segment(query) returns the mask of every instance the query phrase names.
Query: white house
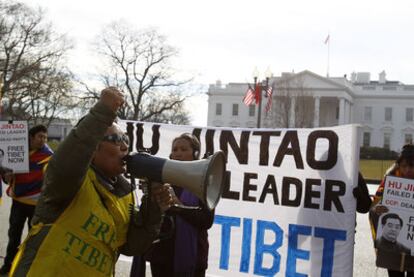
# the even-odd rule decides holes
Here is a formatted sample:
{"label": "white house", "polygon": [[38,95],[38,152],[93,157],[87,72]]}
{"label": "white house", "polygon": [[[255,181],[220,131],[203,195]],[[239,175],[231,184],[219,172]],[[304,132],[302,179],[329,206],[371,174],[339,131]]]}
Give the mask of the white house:
{"label": "white house", "polygon": [[[388,148],[392,150],[399,150],[404,143],[412,142],[414,131],[414,85],[406,85],[398,81],[387,81],[384,71],[379,74],[378,80],[372,82],[369,72],[352,73],[350,80],[346,77],[323,77],[306,70],[299,73],[283,73],[278,77],[269,78],[269,86],[273,86],[272,109],[267,113],[264,108],[269,99],[263,98],[261,113],[261,127],[268,128],[293,127],[323,127],[354,123],[362,125],[361,140],[362,145]],[[215,84],[210,85],[208,92],[208,126],[251,127],[257,127],[257,105],[246,106],[242,101],[248,87],[248,83],[230,83],[223,86],[219,81]]]}

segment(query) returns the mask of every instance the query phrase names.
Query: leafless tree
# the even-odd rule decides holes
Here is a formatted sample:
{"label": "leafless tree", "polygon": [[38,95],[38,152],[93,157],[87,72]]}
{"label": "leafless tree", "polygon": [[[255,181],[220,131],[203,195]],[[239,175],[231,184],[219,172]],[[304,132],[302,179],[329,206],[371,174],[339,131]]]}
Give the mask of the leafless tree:
{"label": "leafless tree", "polygon": [[[292,127],[301,128],[312,127],[313,121],[313,102],[304,83],[303,77],[299,74],[289,73],[291,74],[284,74],[273,82],[273,107],[270,114],[268,116],[268,121],[273,122],[276,126],[273,127],[287,128]],[[292,105],[294,105],[294,121],[291,112]],[[294,123],[293,127],[292,120]]]}
{"label": "leafless tree", "polygon": [[[118,115],[122,118],[145,121],[164,122],[170,122],[180,124],[189,124],[189,115],[184,109],[183,104],[186,97],[182,92],[183,87],[191,80],[177,81],[173,79],[176,71],[171,65],[173,59],[177,54],[177,50],[167,44],[165,37],[161,35],[154,29],[135,29],[125,22],[114,22],[104,28],[102,32],[97,38],[96,47],[97,52],[102,56],[107,63],[105,69],[100,70],[101,81],[106,86],[111,85],[119,87],[126,93],[127,103]],[[87,98],[98,98],[98,90],[86,85]]]}
{"label": "leafless tree", "polygon": [[34,9],[20,2],[8,1],[0,1],[0,65],[1,89],[0,98],[3,104],[3,113],[10,119],[30,119],[35,121],[39,120],[46,124],[55,118],[71,105],[72,74],[65,66],[65,56],[71,47],[64,35],[59,35],[54,32],[50,23],[45,22],[43,9]]}

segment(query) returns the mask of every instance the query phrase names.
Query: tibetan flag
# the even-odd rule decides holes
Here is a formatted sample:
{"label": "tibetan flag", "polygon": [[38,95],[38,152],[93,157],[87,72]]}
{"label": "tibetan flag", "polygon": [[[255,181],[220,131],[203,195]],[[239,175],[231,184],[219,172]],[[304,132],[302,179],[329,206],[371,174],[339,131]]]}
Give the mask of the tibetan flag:
{"label": "tibetan flag", "polygon": [[256,104],[259,104],[261,100],[261,94],[262,88],[260,84],[256,84],[255,91],[255,96]]}
{"label": "tibetan flag", "polygon": [[251,105],[253,102],[255,98],[255,95],[253,89],[249,86],[248,90],[247,90],[246,94],[243,99],[243,103],[247,106]]}
{"label": "tibetan flag", "polygon": [[272,98],[273,90],[272,86],[270,86],[266,89],[266,93],[267,101],[265,109],[266,113],[271,109],[272,103]]}

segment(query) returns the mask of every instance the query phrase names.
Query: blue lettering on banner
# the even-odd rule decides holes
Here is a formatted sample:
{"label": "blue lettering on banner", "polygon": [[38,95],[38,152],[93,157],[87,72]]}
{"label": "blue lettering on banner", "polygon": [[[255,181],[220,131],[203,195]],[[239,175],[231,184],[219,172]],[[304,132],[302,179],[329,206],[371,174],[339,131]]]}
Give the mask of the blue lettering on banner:
{"label": "blue lettering on banner", "polygon": [[[254,273],[259,275],[266,276],[271,276],[280,271],[280,262],[281,258],[277,250],[282,244],[283,240],[283,230],[274,222],[258,220],[257,223],[256,248],[255,258]],[[262,267],[263,261],[263,253],[268,253],[274,257],[273,264],[270,268],[266,268]],[[264,244],[264,238],[266,230],[272,230],[275,234],[275,242],[269,245]]]}
{"label": "blue lettering on banner", "polygon": [[298,235],[304,235],[308,236],[311,235],[312,229],[310,226],[307,226],[290,224],[289,227],[288,250],[287,258],[286,275],[288,277],[305,277],[309,275],[298,273],[296,271],[296,259],[309,260],[310,255],[310,251],[303,250],[298,248]]}
{"label": "blue lettering on banner", "polygon": [[251,247],[251,243],[252,223],[252,219],[247,218],[243,218],[243,227],[242,248],[242,254],[240,264],[240,272],[246,272],[246,274],[249,270],[250,263]]}
{"label": "blue lettering on banner", "polygon": [[[307,277],[307,274],[297,272],[296,263],[297,259],[309,261],[312,249],[306,250],[298,248],[298,236],[311,236],[313,231],[314,237],[323,239],[322,254],[321,277],[331,277],[333,272],[333,265],[335,249],[335,241],[346,241],[346,230],[341,230],[293,224],[289,224],[286,266],[286,276],[293,277]],[[262,276],[272,276],[280,271],[281,256],[278,250],[283,244],[283,231],[277,223],[272,221],[256,220],[256,236],[254,250],[254,274]],[[229,266],[230,253],[231,227],[240,227],[241,223],[241,218],[220,215],[216,215],[213,223],[221,225],[221,240],[220,263],[219,268],[223,270],[228,270]],[[248,273],[250,269],[250,263],[252,244],[252,239],[253,219],[249,218],[243,218],[242,234],[241,253],[239,271],[244,273]],[[273,258],[273,263],[268,267],[263,267],[263,260],[264,254],[270,254]],[[265,244],[265,236],[266,232],[272,232],[274,235],[274,241],[269,244]]]}
{"label": "blue lettering on banner", "polygon": [[333,264],[333,259],[335,248],[335,240],[339,240],[346,241],[346,231],[340,230],[321,228],[315,227],[315,237],[324,238],[323,251],[321,277],[328,277],[332,276]]}
{"label": "blue lettering on banner", "polygon": [[229,258],[230,248],[230,243],[231,227],[234,226],[240,226],[240,218],[234,217],[229,217],[225,216],[215,215],[215,217],[214,222],[217,224],[221,224],[222,226],[221,246],[220,261],[220,269],[228,269]]}

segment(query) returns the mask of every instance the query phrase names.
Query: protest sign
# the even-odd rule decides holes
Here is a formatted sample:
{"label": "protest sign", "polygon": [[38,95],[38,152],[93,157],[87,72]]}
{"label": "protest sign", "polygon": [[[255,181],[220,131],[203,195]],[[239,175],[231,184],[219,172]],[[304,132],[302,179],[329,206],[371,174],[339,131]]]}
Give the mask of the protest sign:
{"label": "protest sign", "polygon": [[29,172],[29,151],[28,130],[27,121],[15,121],[11,122],[5,121],[0,121],[0,167],[8,169],[12,169],[14,173],[25,173]]}
{"label": "protest sign", "polygon": [[412,270],[413,265],[407,264],[407,259],[412,259],[410,256],[414,255],[414,218],[413,214],[414,206],[414,180],[391,176],[387,176],[384,181],[384,185],[383,196],[380,205],[385,205],[389,211],[381,215],[378,220],[376,236],[377,260],[376,262],[377,266],[401,271],[406,270]]}
{"label": "protest sign", "polygon": [[355,221],[355,211],[356,203],[351,191],[357,183],[359,152],[357,141],[358,127],[349,125],[331,128],[315,129],[264,129],[204,128],[125,121],[121,121],[131,141],[130,151],[145,150],[156,156],[168,158],[171,150],[172,140],[183,132],[191,133],[198,137],[201,143],[201,157],[222,149],[227,157],[227,180],[222,197],[215,211],[215,221],[209,232],[210,243],[208,273],[219,276],[324,276],[352,276]]}

